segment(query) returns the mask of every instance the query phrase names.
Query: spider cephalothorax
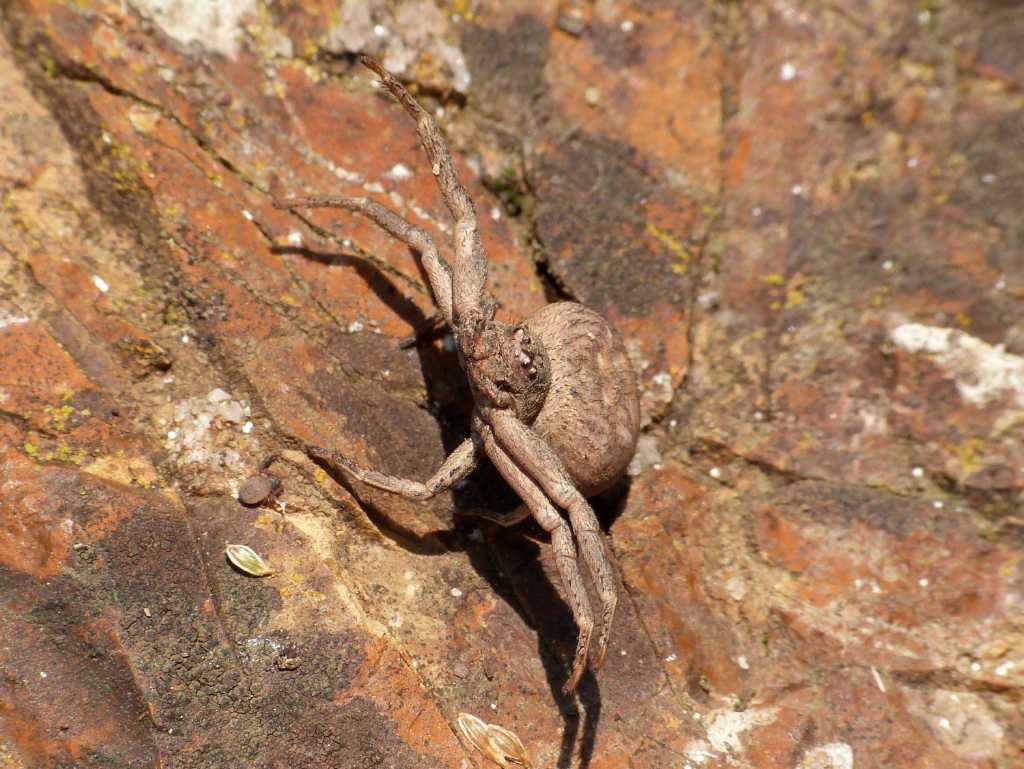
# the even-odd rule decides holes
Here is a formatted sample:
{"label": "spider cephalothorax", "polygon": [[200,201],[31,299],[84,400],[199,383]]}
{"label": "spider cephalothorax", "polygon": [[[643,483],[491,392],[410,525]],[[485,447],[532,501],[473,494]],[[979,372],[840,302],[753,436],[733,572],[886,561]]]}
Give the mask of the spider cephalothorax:
{"label": "spider cephalothorax", "polygon": [[[363,482],[415,499],[428,498],[468,476],[484,453],[525,503],[528,511],[550,535],[563,588],[580,631],[566,692],[575,688],[585,668],[594,621],[578,563],[579,555],[586,565],[601,603],[601,617],[592,666],[599,669],[607,650],[608,634],[617,601],[617,583],[594,511],[584,497],[608,489],[622,474],[634,451],[639,429],[639,411],[636,381],[620,336],[600,315],[572,301],[550,304],[517,325],[494,320],[495,301],[486,289],[487,265],[473,205],[455,173],[451,157],[436,122],[378,62],[365,57],[362,62],[379,75],[384,85],[413,118],[445,203],[455,219],[453,268],[441,257],[430,236],[383,206],[369,199],[325,196],[285,199],[274,204],[282,208],[330,206],[360,213],[419,252],[440,314],[451,330],[474,398],[472,434],[452,452],[435,475],[425,482],[402,479],[357,466],[338,452],[310,447],[309,455],[346,471]],[[499,521],[507,524],[523,519],[521,515]]]}
{"label": "spider cephalothorax", "polygon": [[476,336],[463,362],[477,404],[513,410],[519,419],[530,424],[539,412],[547,393],[550,381],[549,364],[546,352],[530,335],[529,329],[522,325],[515,326],[497,321],[489,321]]}

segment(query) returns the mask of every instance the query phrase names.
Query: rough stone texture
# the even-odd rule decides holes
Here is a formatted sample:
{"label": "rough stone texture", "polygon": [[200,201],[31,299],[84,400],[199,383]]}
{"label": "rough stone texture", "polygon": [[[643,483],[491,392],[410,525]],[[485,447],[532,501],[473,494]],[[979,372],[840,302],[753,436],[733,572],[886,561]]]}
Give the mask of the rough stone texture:
{"label": "rough stone texture", "polygon": [[[463,710],[514,730],[540,766],[834,769],[873,767],[1009,769],[1024,762],[1024,229],[1024,11],[1015,3],[557,2],[228,2],[217,17],[190,15],[200,3],[0,1],[0,702],[0,765],[5,767],[222,766],[464,767],[485,761],[460,745],[452,725]],[[607,665],[569,701],[559,693],[575,636],[543,535],[532,525],[500,531],[461,514],[515,504],[487,467],[455,494],[417,505],[275,462],[284,490],[271,506],[244,508],[234,497],[268,452],[315,442],[392,472],[424,478],[466,431],[468,393],[454,356],[439,339],[398,347],[433,311],[414,257],[363,221],[324,211],[301,217],[271,209],[271,195],[312,191],[375,195],[445,241],[448,219],[406,118],[352,62],[359,49],[386,55],[441,117],[479,210],[504,317],[524,316],[550,299],[574,296],[610,316],[626,333],[644,391],[644,454],[620,492],[598,501],[624,582]],[[277,570],[259,581],[230,568],[224,543],[249,544]]]}

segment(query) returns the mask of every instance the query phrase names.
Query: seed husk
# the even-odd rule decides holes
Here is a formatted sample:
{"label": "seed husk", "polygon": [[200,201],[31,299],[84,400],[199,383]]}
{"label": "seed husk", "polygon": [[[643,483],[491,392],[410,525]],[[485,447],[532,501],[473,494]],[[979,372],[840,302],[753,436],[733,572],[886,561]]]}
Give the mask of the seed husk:
{"label": "seed husk", "polygon": [[272,575],[274,571],[259,554],[246,545],[230,544],[225,547],[225,553],[230,563],[244,573],[254,577],[262,577]]}
{"label": "seed husk", "polygon": [[511,731],[495,724],[487,724],[477,717],[467,713],[460,713],[457,719],[458,725],[465,739],[478,750],[504,769],[513,769],[517,767],[533,769],[532,763],[520,739]]}

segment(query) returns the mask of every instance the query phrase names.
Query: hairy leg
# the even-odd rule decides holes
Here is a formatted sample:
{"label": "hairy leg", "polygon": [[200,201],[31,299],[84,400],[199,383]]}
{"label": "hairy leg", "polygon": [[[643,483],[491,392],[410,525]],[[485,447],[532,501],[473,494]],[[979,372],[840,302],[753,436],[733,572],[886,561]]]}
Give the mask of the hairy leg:
{"label": "hairy leg", "polygon": [[576,488],[558,457],[546,442],[508,411],[489,411],[486,417],[500,445],[553,502],[567,511],[584,561],[590,571],[602,605],[602,619],[598,634],[593,663],[594,670],[601,668],[606,653],[609,633],[617,602],[617,583],[596,516],[587,500]]}
{"label": "hairy leg", "polygon": [[571,674],[562,689],[567,693],[575,689],[586,667],[588,649],[593,628],[593,618],[578,565],[576,549],[570,528],[554,508],[544,493],[517,465],[498,443],[488,427],[484,426],[480,431],[485,451],[499,472],[527,505],[534,517],[542,527],[550,533],[557,566],[579,633]]}
{"label": "hairy leg", "polygon": [[437,305],[449,327],[453,327],[452,302],[452,276],[450,267],[440,255],[433,241],[425,231],[411,224],[385,206],[366,198],[328,195],[313,196],[279,199],[272,202],[275,208],[282,209],[331,207],[344,209],[365,216],[391,235],[419,252]]}
{"label": "hairy leg", "polygon": [[[435,120],[381,64],[372,58],[364,56],[361,62],[378,75],[386,88],[416,122],[417,131],[446,204],[455,220],[453,292],[453,306],[455,314],[472,329],[481,319],[489,319],[493,302],[486,293],[487,264],[478,230],[476,214],[472,201],[458,179],[448,147]],[[471,341],[472,334],[468,334],[467,342]]]}
{"label": "hairy leg", "polygon": [[469,475],[476,466],[479,458],[479,445],[473,436],[465,440],[449,455],[436,473],[425,482],[421,482],[388,475],[359,466],[337,452],[317,447],[307,449],[310,456],[324,462],[332,467],[339,468],[360,481],[374,487],[412,499],[423,500],[428,499],[452,486]]}

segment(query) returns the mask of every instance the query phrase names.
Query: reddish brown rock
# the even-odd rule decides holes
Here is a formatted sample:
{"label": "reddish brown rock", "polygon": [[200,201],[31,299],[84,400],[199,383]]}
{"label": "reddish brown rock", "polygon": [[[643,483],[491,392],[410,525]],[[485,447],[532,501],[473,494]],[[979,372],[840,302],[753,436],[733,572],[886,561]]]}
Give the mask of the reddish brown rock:
{"label": "reddish brown rock", "polygon": [[[1014,767],[1024,754],[1021,520],[1024,317],[1019,205],[1022,196],[1019,10],[1006,6],[667,3],[278,3],[207,18],[204,3],[177,17],[152,3],[11,1],[0,23],[0,405],[0,762],[29,767],[128,765],[462,766],[471,759],[455,735],[460,711],[514,730],[540,767]],[[559,693],[576,636],[543,533],[529,523],[505,532],[469,516],[517,504],[485,466],[455,493],[416,505],[280,460],[281,497],[251,510],[235,501],[239,488],[270,452],[318,443],[390,472],[424,479],[466,432],[470,398],[456,359],[441,337],[398,348],[434,311],[414,254],[364,221],[334,211],[278,212],[273,196],[317,192],[368,195],[397,209],[446,246],[451,223],[407,118],[351,60],[363,49],[389,57],[453,139],[459,169],[476,203],[503,317],[524,317],[551,298],[575,297],[601,310],[625,332],[644,387],[645,447],[629,481],[597,503],[622,578],[608,661],[571,699]],[[230,568],[225,544],[252,546],[276,572],[258,581]]]}

